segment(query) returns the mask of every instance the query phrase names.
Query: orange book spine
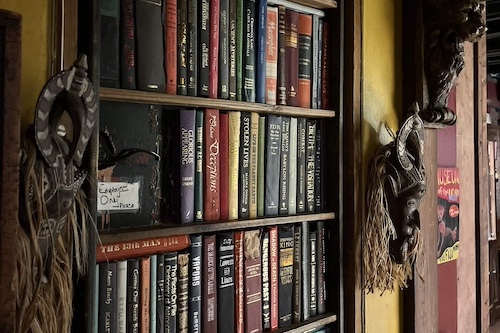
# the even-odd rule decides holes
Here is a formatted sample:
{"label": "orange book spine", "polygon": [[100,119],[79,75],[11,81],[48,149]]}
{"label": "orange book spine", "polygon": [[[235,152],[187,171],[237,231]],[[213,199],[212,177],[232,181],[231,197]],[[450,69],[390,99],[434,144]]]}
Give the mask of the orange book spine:
{"label": "orange book spine", "polygon": [[141,307],[140,330],[141,333],[150,333],[150,315],[149,311],[150,303],[150,258],[148,257],[146,258],[141,258],[140,263],[140,271],[141,269],[140,278],[140,303]]}
{"label": "orange book spine", "polygon": [[244,266],[243,262],[244,258],[243,251],[244,241],[243,243],[244,235],[244,231],[238,231],[234,233],[235,247],[234,249],[235,253],[235,270],[234,274],[235,278],[235,330],[236,333],[245,333],[244,307],[245,303],[244,286]]}
{"label": "orange book spine", "polygon": [[311,15],[299,13],[298,34],[299,40],[298,44],[299,50],[299,61],[298,84],[298,107],[311,108],[311,88],[312,66],[312,17]]}
{"label": "orange book spine", "polygon": [[265,96],[267,104],[276,105],[277,91],[277,82],[278,60],[278,55],[277,51],[278,33],[277,25],[278,21],[278,8],[274,7],[267,7],[266,49],[266,94]]}
{"label": "orange book spine", "polygon": [[176,94],[177,90],[177,0],[167,0],[165,8],[166,19],[165,30],[165,58],[166,80],[166,94]]}

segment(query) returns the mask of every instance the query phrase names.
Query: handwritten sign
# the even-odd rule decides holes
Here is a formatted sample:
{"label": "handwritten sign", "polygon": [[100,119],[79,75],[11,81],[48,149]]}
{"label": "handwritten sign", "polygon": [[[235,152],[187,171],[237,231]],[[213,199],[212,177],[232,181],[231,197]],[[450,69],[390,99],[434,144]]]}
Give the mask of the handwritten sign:
{"label": "handwritten sign", "polygon": [[98,205],[97,209],[100,211],[130,211],[139,209],[140,204],[139,199],[140,182],[135,182],[131,183],[125,182],[98,182]]}

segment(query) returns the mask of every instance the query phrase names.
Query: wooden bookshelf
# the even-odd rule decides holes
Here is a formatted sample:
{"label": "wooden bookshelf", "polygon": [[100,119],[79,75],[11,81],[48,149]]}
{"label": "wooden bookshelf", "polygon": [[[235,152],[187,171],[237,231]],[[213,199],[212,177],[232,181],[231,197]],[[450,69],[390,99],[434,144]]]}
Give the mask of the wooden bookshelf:
{"label": "wooden bookshelf", "polygon": [[293,324],[286,328],[278,330],[274,332],[281,333],[304,333],[313,332],[329,324],[334,323],[337,319],[337,314],[328,313],[322,315],[316,316],[306,321],[299,324]]}
{"label": "wooden bookshelf", "polygon": [[335,117],[335,111],[330,110],[314,109],[277,105],[271,105],[259,103],[255,103],[198,97],[175,95],[170,95],[162,93],[151,92],[135,90],[129,90],[101,87],[100,90],[100,99],[109,101],[163,105],[172,107],[197,108],[211,108],[223,110],[231,110],[257,112],[264,114],[272,114],[285,115],[299,117],[303,116],[319,118],[331,118]]}

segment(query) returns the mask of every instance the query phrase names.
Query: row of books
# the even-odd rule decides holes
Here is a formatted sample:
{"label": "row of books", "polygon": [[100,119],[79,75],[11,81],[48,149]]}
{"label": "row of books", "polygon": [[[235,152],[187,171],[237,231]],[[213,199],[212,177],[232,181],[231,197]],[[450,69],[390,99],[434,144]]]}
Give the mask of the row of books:
{"label": "row of books", "polygon": [[323,169],[323,121],[317,119],[272,115],[261,116],[257,113],[236,111],[224,112],[215,109],[193,110],[168,111],[167,150],[165,159],[169,164],[163,174],[169,175],[166,190],[167,213],[176,221],[181,222],[230,220],[321,212],[324,206],[322,177]]}
{"label": "row of books", "polygon": [[278,1],[285,5],[269,6],[267,0],[104,0],[100,2],[101,24],[101,77],[101,86],[155,91],[173,94],[237,100],[242,101],[326,109],[330,108],[328,96],[328,69],[327,65],[329,28],[322,11],[298,5],[285,0]]}
{"label": "row of books", "polygon": [[98,263],[96,277],[96,332],[213,332],[236,333],[270,331],[304,321],[326,312],[326,294],[325,283],[326,271],[325,244],[326,230],[323,222],[303,222],[294,225],[230,232],[222,232],[210,235],[190,235],[190,247],[175,252],[157,253],[150,256]]}

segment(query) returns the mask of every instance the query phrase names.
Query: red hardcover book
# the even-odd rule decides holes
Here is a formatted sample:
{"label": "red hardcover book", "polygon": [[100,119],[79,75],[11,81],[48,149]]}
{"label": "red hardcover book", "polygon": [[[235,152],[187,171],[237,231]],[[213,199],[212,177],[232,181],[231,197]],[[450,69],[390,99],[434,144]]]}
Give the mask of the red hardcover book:
{"label": "red hardcover book", "polygon": [[178,235],[174,236],[158,237],[137,240],[116,242],[104,245],[98,245],[96,249],[96,262],[98,263],[121,260],[162,253],[178,251],[189,247],[190,243],[190,239],[188,235]]}
{"label": "red hardcover book", "polygon": [[311,106],[311,94],[312,60],[312,17],[311,15],[299,13],[298,36],[299,61],[298,70],[298,89],[297,98],[299,107],[310,108]]}
{"label": "red hardcover book", "polygon": [[229,220],[229,115],[226,113],[220,113],[219,119],[220,123],[220,138],[219,142],[220,170],[220,220]]}
{"label": "red hardcover book", "polygon": [[235,278],[235,327],[235,333],[245,333],[244,318],[244,307],[245,301],[244,296],[244,251],[243,247],[244,241],[244,231],[238,231],[234,233],[235,248],[234,246],[235,256],[235,270],[234,274]]}
{"label": "red hardcover book", "polygon": [[260,230],[252,230],[244,232],[244,260],[245,282],[245,332],[257,333],[262,331],[262,289],[261,252],[260,241],[261,235]]}
{"label": "red hardcover book", "polygon": [[299,65],[298,56],[298,33],[299,13],[289,9],[285,9],[285,59],[286,69],[285,73],[286,91],[287,105],[292,106],[298,106],[298,98],[297,94],[298,86],[298,69]]}
{"label": "red hardcover book", "polygon": [[165,29],[165,59],[166,81],[166,94],[177,94],[177,0],[166,0],[165,13],[166,20]]}
{"label": "red hardcover book", "polygon": [[210,46],[209,44],[210,52],[210,60],[209,67],[210,71],[209,78],[209,98],[218,98],[218,69],[219,47],[219,24],[220,2],[219,0],[210,0]]}
{"label": "red hardcover book", "polygon": [[202,317],[203,323],[202,328],[202,332],[206,333],[217,332],[217,297],[216,288],[217,290],[216,281],[216,262],[215,235],[209,235],[207,236],[203,236],[203,265],[202,300],[203,304],[202,308],[203,310]]}
{"label": "red hardcover book", "polygon": [[149,312],[150,300],[150,258],[148,257],[146,258],[141,258],[140,261],[140,305],[141,309],[140,328],[141,333],[150,333],[150,316]]}
{"label": "red hardcover book", "polygon": [[327,63],[329,58],[330,41],[329,40],[329,23],[325,21],[323,24],[322,52],[322,57],[321,61],[322,67],[321,74],[322,72],[321,83],[321,97],[322,109],[330,109],[331,107],[329,98],[328,85],[329,76],[328,73],[328,67]]}
{"label": "red hardcover book", "polygon": [[220,158],[219,153],[220,137],[219,110],[215,109],[205,109],[204,126],[205,132],[204,149],[204,180],[205,184],[204,195],[204,201],[205,221],[213,221],[220,220]]}
{"label": "red hardcover book", "polygon": [[278,246],[278,231],[276,226],[274,226],[269,228],[269,249],[270,257],[269,255],[270,278],[270,302],[271,330],[274,330],[278,328],[279,317],[278,300]]}
{"label": "red hardcover book", "polygon": [[266,104],[276,105],[277,95],[277,85],[278,63],[278,8],[269,6],[267,9],[266,48]]}

